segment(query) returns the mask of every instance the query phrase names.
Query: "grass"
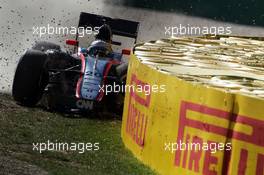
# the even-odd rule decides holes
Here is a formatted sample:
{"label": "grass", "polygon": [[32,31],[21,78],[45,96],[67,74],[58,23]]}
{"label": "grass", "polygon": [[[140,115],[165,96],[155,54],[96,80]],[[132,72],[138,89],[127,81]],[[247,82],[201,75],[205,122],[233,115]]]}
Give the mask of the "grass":
{"label": "grass", "polygon": [[[10,96],[1,94],[0,97],[0,156],[6,156],[19,161],[27,162],[28,164],[37,166],[50,174],[62,175],[73,174],[91,174],[95,175],[103,174],[128,175],[155,174],[152,170],[140,163],[137,159],[133,157],[132,153],[125,148],[120,137],[121,121],[116,119],[109,119],[83,118],[76,116],[64,116],[60,114],[48,112],[38,108],[26,108],[18,106],[13,101]],[[37,151],[33,151],[32,143],[43,142],[47,142],[47,140],[54,142],[65,142],[69,143],[74,142],[78,143],[99,142],[99,151],[85,151],[82,155],[76,151],[44,151],[42,154]]]}

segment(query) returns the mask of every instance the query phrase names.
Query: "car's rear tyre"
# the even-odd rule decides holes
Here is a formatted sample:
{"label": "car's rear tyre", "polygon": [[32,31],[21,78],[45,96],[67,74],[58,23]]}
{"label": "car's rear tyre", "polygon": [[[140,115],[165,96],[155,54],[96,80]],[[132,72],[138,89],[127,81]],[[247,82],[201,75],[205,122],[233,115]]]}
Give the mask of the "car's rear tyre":
{"label": "car's rear tyre", "polygon": [[36,50],[27,50],[23,56],[21,57],[19,62],[17,66],[13,82],[12,93],[14,100],[21,104],[22,105],[28,106],[32,106],[36,105],[42,96],[44,89],[48,82],[48,73],[46,72],[44,67],[47,57],[43,52]]}
{"label": "car's rear tyre", "polygon": [[128,68],[128,63],[124,63],[119,65],[116,67],[116,72],[120,82],[121,82],[125,83],[126,81],[127,72]]}
{"label": "car's rear tyre", "polygon": [[32,48],[32,49],[37,50],[44,52],[50,49],[55,50],[61,50],[60,46],[56,44],[50,42],[42,41],[38,41]]}

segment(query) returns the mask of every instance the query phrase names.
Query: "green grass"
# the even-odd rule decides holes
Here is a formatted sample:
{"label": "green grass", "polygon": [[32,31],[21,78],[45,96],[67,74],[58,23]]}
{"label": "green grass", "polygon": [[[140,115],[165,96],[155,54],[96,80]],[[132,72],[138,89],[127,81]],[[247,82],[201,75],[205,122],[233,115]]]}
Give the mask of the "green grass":
{"label": "green grass", "polygon": [[[133,157],[132,153],[126,149],[120,137],[121,121],[114,119],[99,119],[86,117],[86,118],[68,116],[68,117],[55,113],[51,113],[38,108],[26,108],[18,106],[12,101],[10,96],[1,94],[0,97],[0,156],[6,156],[38,166],[51,174],[94,174],[113,174],[117,175],[120,174],[129,175],[154,174],[154,172],[147,167],[140,163],[137,159]],[[47,142],[47,140],[54,142],[65,142],[69,143],[74,142],[78,143],[99,142],[100,149],[97,151],[86,151],[85,153],[81,154],[76,151],[45,151],[41,153],[32,150],[33,148],[32,143],[41,142]]]}

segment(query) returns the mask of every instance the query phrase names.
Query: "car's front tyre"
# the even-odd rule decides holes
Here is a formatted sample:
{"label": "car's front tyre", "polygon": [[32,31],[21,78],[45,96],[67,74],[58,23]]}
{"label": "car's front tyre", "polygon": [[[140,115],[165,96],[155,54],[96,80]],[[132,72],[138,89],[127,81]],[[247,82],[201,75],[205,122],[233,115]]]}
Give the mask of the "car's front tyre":
{"label": "car's front tyre", "polygon": [[12,95],[15,101],[16,101],[22,105],[28,106],[32,106],[36,105],[43,95],[44,89],[48,82],[48,74],[45,70],[44,66],[47,58],[46,54],[40,51],[36,50],[27,50],[23,56],[20,59],[15,72],[14,81],[13,79]]}

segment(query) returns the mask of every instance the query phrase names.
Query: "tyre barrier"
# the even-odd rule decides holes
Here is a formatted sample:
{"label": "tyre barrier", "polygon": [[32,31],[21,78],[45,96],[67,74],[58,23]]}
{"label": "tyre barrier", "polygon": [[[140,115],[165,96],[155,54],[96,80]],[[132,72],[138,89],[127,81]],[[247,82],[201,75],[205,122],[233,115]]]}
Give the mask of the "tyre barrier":
{"label": "tyre barrier", "polygon": [[160,174],[193,175],[201,174],[208,175],[223,175],[227,174],[236,175],[263,175],[264,171],[264,44],[263,38],[258,38],[227,36],[203,36],[201,37],[190,37],[163,39],[136,45],[129,64],[126,93],[122,124],[122,138],[125,145],[137,158]]}

